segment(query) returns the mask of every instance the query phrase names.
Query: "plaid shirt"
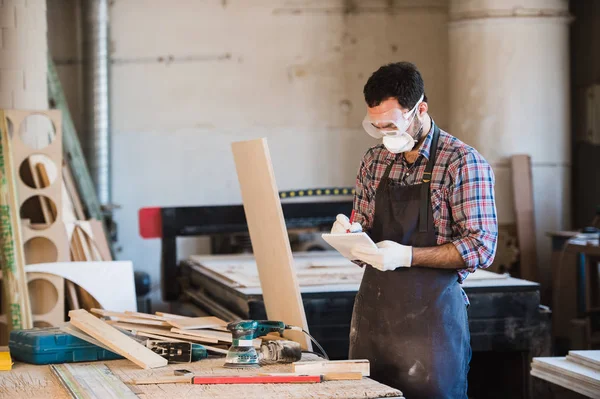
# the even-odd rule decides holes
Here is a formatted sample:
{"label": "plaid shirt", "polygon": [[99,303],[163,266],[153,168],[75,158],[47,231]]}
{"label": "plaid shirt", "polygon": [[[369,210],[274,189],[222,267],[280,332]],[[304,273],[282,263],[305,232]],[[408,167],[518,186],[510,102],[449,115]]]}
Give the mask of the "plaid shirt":
{"label": "plaid shirt", "polygon": [[[466,267],[457,271],[460,284],[472,272],[479,268],[489,267],[494,259],[498,234],[494,191],[495,177],[489,164],[476,150],[444,131],[440,130],[435,164],[432,173],[430,192],[437,244],[453,243],[464,260]],[[397,185],[412,185],[421,183],[424,170],[429,159],[433,128],[428,134],[418,152],[418,156],[414,164],[408,164],[402,154],[394,154],[386,150],[382,144],[369,149],[362,160],[356,182],[356,193],[354,201],[355,221],[361,224],[364,230],[371,229],[375,208],[375,195],[377,187],[390,162],[395,161],[388,177]]]}

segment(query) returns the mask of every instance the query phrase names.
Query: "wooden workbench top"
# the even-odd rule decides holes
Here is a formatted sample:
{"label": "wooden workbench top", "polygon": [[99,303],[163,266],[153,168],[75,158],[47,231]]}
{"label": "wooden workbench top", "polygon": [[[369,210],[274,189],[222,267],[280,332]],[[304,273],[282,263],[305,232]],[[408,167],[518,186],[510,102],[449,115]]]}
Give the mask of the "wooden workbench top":
{"label": "wooden workbench top", "polygon": [[[257,399],[280,398],[292,399],[335,398],[358,398],[362,399],[379,398],[402,398],[401,392],[364,377],[361,381],[331,381],[315,384],[267,384],[245,385],[209,385],[205,386],[186,384],[128,385],[140,398],[206,398],[229,399],[234,398]],[[48,366],[39,366],[21,363],[15,363],[12,371],[0,371],[0,398],[46,398],[66,399],[71,398]],[[261,373],[273,373],[292,372],[291,365],[280,365],[266,366],[253,370],[228,369],[223,367],[224,357],[206,359],[194,363],[169,365],[165,367],[151,370],[144,370],[127,360],[104,361],[114,374],[127,384],[133,379],[173,375],[173,370],[185,368],[199,374],[228,375],[243,375]],[[315,355],[304,355],[303,360],[318,360]]]}

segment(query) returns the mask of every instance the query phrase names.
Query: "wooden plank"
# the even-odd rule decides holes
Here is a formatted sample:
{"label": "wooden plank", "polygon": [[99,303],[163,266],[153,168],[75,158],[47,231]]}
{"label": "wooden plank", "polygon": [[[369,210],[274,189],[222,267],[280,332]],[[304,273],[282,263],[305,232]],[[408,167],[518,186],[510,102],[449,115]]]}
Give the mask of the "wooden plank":
{"label": "wooden plank", "polygon": [[66,364],[50,365],[51,369],[59,379],[67,391],[76,398],[87,399],[102,399],[106,398],[125,399],[136,399],[139,397],[117,377],[110,371],[106,365],[102,363],[80,364]]}
{"label": "wooden plank", "polygon": [[551,383],[556,384],[588,397],[593,398],[600,399],[600,395],[597,389],[591,388],[586,385],[572,380],[560,375],[554,373],[533,368],[531,371],[531,375],[538,378],[545,380]]}
{"label": "wooden plank", "polygon": [[113,351],[109,347],[80,330],[72,325],[72,324],[68,322],[61,326],[60,327],[61,330],[73,336],[78,338],[109,351]]}
{"label": "wooden plank", "polygon": [[105,261],[109,261],[113,260],[110,249],[104,230],[103,224],[100,220],[90,219],[88,222],[90,226],[92,232],[93,240],[95,246],[99,252],[101,257],[101,260]]}
{"label": "wooden plank", "polygon": [[364,359],[358,359],[356,360],[343,360],[307,362],[304,361],[292,363],[294,373],[319,374],[333,373],[356,372],[360,372],[364,376],[370,376],[370,364],[368,360]]}
{"label": "wooden plank", "polygon": [[129,317],[131,317],[142,318],[161,321],[165,321],[169,320],[169,318],[151,314],[144,313],[133,311],[126,311],[122,314]]}
{"label": "wooden plank", "polygon": [[134,324],[140,324],[152,326],[169,327],[171,326],[168,322],[146,318],[141,318],[130,316],[127,313],[107,311],[103,309],[92,308],[89,312],[105,317],[112,317],[112,321]]}
{"label": "wooden plank", "polygon": [[185,335],[189,335],[194,336],[206,338],[213,338],[223,342],[232,343],[232,334],[230,333],[216,331],[204,330],[181,330],[177,328],[171,328],[171,332]]}
{"label": "wooden plank", "polygon": [[[246,218],[258,269],[267,317],[271,320],[280,320],[290,325],[298,326],[308,332],[308,327],[297,278],[295,274],[293,259],[270,155],[266,139],[259,139],[250,141],[232,143],[232,147]],[[312,346],[308,338],[302,332],[286,330],[286,337],[300,343],[303,350],[312,350]]]}
{"label": "wooden plank", "polygon": [[19,215],[19,204],[17,198],[9,134],[5,114],[3,110],[0,114],[0,223],[1,268],[3,274],[2,283],[4,313],[8,315],[7,320],[7,326],[8,332],[14,329],[29,329],[33,327],[28,287],[24,268],[25,264],[21,226]]}
{"label": "wooden plank", "polygon": [[586,351],[569,351],[567,358],[569,360],[583,365],[592,368],[597,371],[600,371],[600,350],[588,350]]}
{"label": "wooden plank", "polygon": [[173,319],[168,322],[170,325],[181,330],[204,329],[224,327],[229,323],[219,318],[212,316],[208,317],[199,317],[183,319]]}
{"label": "wooden plank", "polygon": [[600,372],[586,367],[577,363],[571,362],[563,357],[549,357],[547,358],[533,358],[532,366],[543,371],[551,372],[565,377],[566,378],[588,384],[595,387],[600,391]]}
{"label": "wooden plank", "polygon": [[138,332],[143,332],[155,334],[173,338],[204,343],[218,344],[219,340],[215,338],[195,336],[193,335],[186,335],[172,332],[168,330],[164,330],[159,328],[155,328],[146,326],[119,322],[107,321],[107,323],[113,326],[137,333]]}
{"label": "wooden plank", "polygon": [[188,316],[184,316],[178,315],[162,312],[155,312],[156,315],[168,319],[184,319],[189,318]]}
{"label": "wooden plank", "polygon": [[68,165],[64,162],[62,169],[62,173],[63,179],[69,199],[70,199],[77,219],[80,220],[86,220],[85,214],[83,208],[80,198],[74,183],[72,174]]}
{"label": "wooden plank", "polygon": [[65,280],[66,287],[66,291],[68,303],[70,307],[70,310],[75,310],[80,309],[80,307],[78,298],[75,284],[69,280]]}
{"label": "wooden plank", "polygon": [[127,336],[113,327],[82,309],[68,312],[71,319],[70,323],[107,346],[112,350],[120,354],[143,368],[153,368],[162,367],[167,365],[167,360]]}
{"label": "wooden plank", "polygon": [[[541,283],[539,276],[539,271],[537,262],[534,205],[531,166],[531,160],[529,155],[513,155],[511,158],[511,169],[513,192],[520,256],[520,277],[527,280]],[[545,280],[544,285],[548,286],[550,282]]]}

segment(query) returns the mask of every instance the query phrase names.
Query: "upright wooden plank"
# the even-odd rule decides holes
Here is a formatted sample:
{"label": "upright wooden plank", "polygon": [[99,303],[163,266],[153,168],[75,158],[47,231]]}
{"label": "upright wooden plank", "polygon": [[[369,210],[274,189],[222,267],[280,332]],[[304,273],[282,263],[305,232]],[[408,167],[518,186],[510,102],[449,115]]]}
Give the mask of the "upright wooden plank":
{"label": "upright wooden plank", "polygon": [[[524,279],[541,283],[539,276],[539,272],[537,263],[536,242],[533,193],[531,165],[531,160],[529,155],[513,155],[511,158],[511,169],[515,211],[520,254],[520,277]],[[549,282],[548,280],[544,285],[547,287]]]}
{"label": "upright wooden plank", "polygon": [[[232,143],[232,148],[253,250],[258,269],[266,312],[269,320],[281,320],[287,324],[301,327],[308,332],[308,327],[297,278],[295,273],[292,254],[268,147],[266,138],[248,141]],[[305,335],[297,331],[285,331],[287,337],[301,344],[303,349],[313,350],[311,344]]]}
{"label": "upright wooden plank", "polygon": [[3,299],[5,310],[9,316],[7,320],[7,327],[9,332],[14,329],[28,329],[33,328],[29,294],[25,272],[25,261],[18,204],[15,183],[15,176],[13,168],[7,120],[4,111],[0,111],[0,234],[2,275]]}
{"label": "upright wooden plank", "polygon": [[83,309],[70,311],[69,314],[71,324],[101,342],[112,350],[128,359],[143,368],[153,368],[162,367],[167,365],[167,359],[164,358],[130,338],[110,325],[92,315]]}

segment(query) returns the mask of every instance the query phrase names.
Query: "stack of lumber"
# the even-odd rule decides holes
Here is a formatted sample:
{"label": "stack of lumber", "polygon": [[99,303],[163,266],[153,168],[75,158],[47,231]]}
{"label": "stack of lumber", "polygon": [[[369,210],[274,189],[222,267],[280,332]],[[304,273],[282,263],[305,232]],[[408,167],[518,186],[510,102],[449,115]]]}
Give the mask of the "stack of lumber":
{"label": "stack of lumber", "polygon": [[[198,343],[204,346],[209,352],[219,354],[226,354],[228,349],[232,342],[232,335],[226,328],[227,322],[215,317],[188,317],[159,312],[151,314],[130,311],[122,312],[116,312],[99,309],[91,309],[91,312],[104,319],[106,324],[134,335],[142,339],[148,339],[175,342],[185,342]],[[259,348],[262,340],[258,339],[253,343]]]}
{"label": "stack of lumber", "polygon": [[533,358],[531,375],[550,382],[592,398],[600,398],[600,350],[590,350],[588,351],[569,351],[568,356],[564,357],[545,357]]}

